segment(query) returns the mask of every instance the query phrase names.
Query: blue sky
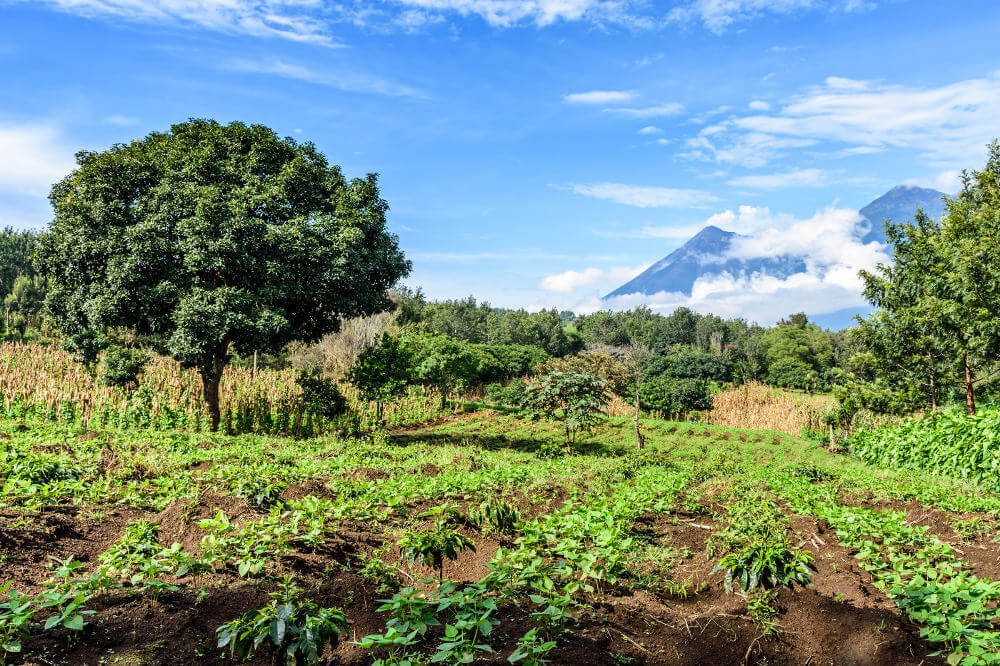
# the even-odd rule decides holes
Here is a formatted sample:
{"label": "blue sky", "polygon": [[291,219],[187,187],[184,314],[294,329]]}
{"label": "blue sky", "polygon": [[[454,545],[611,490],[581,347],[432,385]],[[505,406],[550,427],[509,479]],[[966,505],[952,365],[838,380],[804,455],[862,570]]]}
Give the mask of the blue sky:
{"label": "blue sky", "polygon": [[1000,132],[1000,55],[995,48],[1000,2],[895,0],[404,0],[357,2],[326,0],[0,0],[0,225],[40,226],[48,222],[47,187],[71,168],[74,151],[102,149],[193,116],[264,123],[280,133],[312,141],[350,176],[379,172],[393,228],[415,267],[409,282],[435,299],[475,295],[497,305],[593,310],[603,295],[673,249],[707,223],[752,235],[759,251],[801,250],[811,257],[807,273],[784,280],[745,277],[702,284],[690,298],[667,294],[647,302],[666,310],[681,305],[768,322],[790,311],[828,312],[860,304],[855,273],[885,256],[850,239],[853,211],[900,182],[954,190],[958,170],[982,165],[985,144]]}

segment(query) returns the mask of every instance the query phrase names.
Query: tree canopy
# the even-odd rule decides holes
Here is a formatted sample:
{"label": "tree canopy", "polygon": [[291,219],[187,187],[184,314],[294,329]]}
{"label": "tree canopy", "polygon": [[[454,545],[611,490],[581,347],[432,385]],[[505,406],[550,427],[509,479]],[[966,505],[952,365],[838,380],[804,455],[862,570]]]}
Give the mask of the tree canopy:
{"label": "tree canopy", "polygon": [[381,198],[375,174],[349,181],[312,144],[279,137],[265,126],[195,119],[106,151],[77,153],[77,168],[53,187],[49,198],[56,213],[49,233],[42,238],[36,259],[41,272],[50,282],[44,309],[53,322],[69,334],[122,327],[157,340],[178,361],[201,372],[206,403],[214,426],[218,424],[218,383],[230,349],[243,354],[277,350],[293,339],[311,341],[337,328],[339,318],[370,314],[390,307],[386,291],[411,269],[394,236],[386,231],[387,203]]}

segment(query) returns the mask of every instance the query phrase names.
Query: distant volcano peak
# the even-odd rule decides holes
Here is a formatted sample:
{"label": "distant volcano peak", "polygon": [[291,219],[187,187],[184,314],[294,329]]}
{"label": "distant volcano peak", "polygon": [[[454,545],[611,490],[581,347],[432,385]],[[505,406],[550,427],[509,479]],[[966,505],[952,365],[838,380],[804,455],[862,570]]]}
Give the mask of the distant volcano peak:
{"label": "distant volcano peak", "polygon": [[[734,239],[741,236],[713,225],[707,225],[681,246],[628,282],[606,295],[605,298],[634,294],[651,295],[662,292],[690,295],[696,279],[727,273],[736,276],[764,273],[781,279],[806,270],[805,257],[787,256],[744,259],[727,257]],[[886,243],[882,222],[887,218],[899,221],[912,219],[917,208],[921,208],[929,215],[937,217],[943,213],[942,193],[936,190],[907,185],[897,185],[859,211],[866,220],[858,227],[858,234],[864,242]]]}

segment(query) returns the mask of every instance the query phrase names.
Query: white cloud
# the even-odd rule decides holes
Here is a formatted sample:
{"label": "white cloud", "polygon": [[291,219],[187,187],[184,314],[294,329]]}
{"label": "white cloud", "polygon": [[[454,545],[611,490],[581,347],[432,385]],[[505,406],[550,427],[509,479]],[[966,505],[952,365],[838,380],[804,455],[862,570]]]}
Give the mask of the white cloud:
{"label": "white cloud", "polygon": [[223,32],[249,35],[259,37],[274,37],[329,46],[337,45],[327,32],[324,22],[309,12],[322,7],[320,0],[39,0],[45,4],[65,12],[88,17],[157,24],[170,23],[186,24]]}
{"label": "white cloud", "polygon": [[221,65],[227,70],[277,76],[293,79],[346,91],[380,94],[390,96],[424,98],[425,94],[411,87],[384,80],[370,75],[340,71],[333,73],[318,72],[304,66],[277,59],[266,61],[256,61],[241,59],[235,59]]}
{"label": "white cloud", "polygon": [[913,150],[921,160],[943,169],[952,169],[981,161],[986,144],[996,135],[996,118],[1000,116],[1000,72],[989,76],[933,87],[916,87],[832,77],[787,100],[773,113],[733,117],[709,127],[688,141],[688,157],[758,167],[786,154],[790,149],[826,142],[833,148],[842,146],[840,156],[885,150],[892,148]]}
{"label": "white cloud", "polygon": [[76,166],[73,157],[75,151],[68,146],[54,127],[45,125],[0,125],[0,174],[0,191],[16,194],[35,196],[46,196],[52,184],[63,178]]}
{"label": "white cloud", "polygon": [[140,122],[137,118],[130,116],[119,114],[114,114],[107,117],[104,121],[108,124],[118,126],[129,126],[136,125]]}
{"label": "white cloud", "polygon": [[755,175],[747,175],[733,178],[727,181],[729,185],[754,189],[772,190],[790,187],[819,187],[827,185],[834,181],[834,177],[829,172],[814,168],[807,168],[778,173]]}
{"label": "white cloud", "polygon": [[647,268],[648,264],[635,267],[621,266],[608,269],[588,268],[581,271],[570,270],[565,272],[544,277],[539,284],[539,289],[563,293],[569,293],[579,288],[600,283],[609,284],[615,284],[628,281]]}
{"label": "white cloud", "polygon": [[627,91],[600,91],[596,90],[587,92],[568,94],[563,97],[564,102],[571,104],[593,105],[622,104],[630,102],[636,97],[635,93]]}
{"label": "white cloud", "polygon": [[638,130],[638,134],[643,135],[651,135],[662,134],[663,130],[655,126],[646,126]]}
{"label": "white cloud", "polygon": [[824,8],[830,11],[850,12],[870,9],[874,7],[874,3],[863,0],[692,0],[673,9],[667,15],[669,21],[680,22],[700,22],[707,29],[719,35],[735,24],[749,21],[765,14],[790,14],[813,8]]}
{"label": "white cloud", "polygon": [[682,104],[674,102],[655,106],[640,108],[612,108],[604,109],[605,112],[617,114],[633,118],[647,118],[671,116],[680,114],[684,108]]}
{"label": "white cloud", "polygon": [[680,208],[699,207],[716,200],[715,196],[706,191],[693,189],[681,189],[613,183],[597,183],[593,184],[574,184],[570,186],[574,193],[638,207],[661,207]]}
{"label": "white cloud", "polygon": [[955,194],[960,190],[962,185],[961,178],[961,172],[958,170],[947,170],[927,178],[916,178],[907,180],[902,184],[936,189],[948,194]]}
{"label": "white cloud", "polygon": [[[669,312],[684,305],[702,313],[709,312],[725,316],[741,316],[763,323],[770,323],[791,312],[804,311],[811,314],[822,314],[865,305],[858,270],[873,268],[876,263],[890,261],[882,247],[875,243],[863,244],[855,233],[862,218],[855,210],[830,208],[819,211],[809,219],[798,219],[788,214],[774,214],[766,208],[743,206],[736,211],[727,211],[713,215],[701,224],[664,230],[662,236],[651,233],[646,237],[676,237],[681,230],[688,236],[698,228],[710,224],[742,233],[742,237],[735,239],[727,256],[746,259],[794,255],[803,258],[804,270],[784,278],[762,273],[738,275],[727,274],[704,276],[695,282],[690,296],[681,293],[633,294],[603,301],[586,288],[598,282],[567,279],[556,281],[566,296],[558,306],[585,312],[606,308],[622,309],[645,305],[656,311]],[[612,287],[625,282],[626,278],[608,286]]]}
{"label": "white cloud", "polygon": [[626,10],[626,4],[618,0],[394,0],[399,4],[429,10],[458,13],[463,16],[474,15],[495,26],[506,27],[524,23],[533,23],[539,26],[545,26],[560,21],[587,21],[597,23],[616,23],[632,25],[640,27],[649,25],[649,20]]}
{"label": "white cloud", "polygon": [[748,104],[748,108],[752,110],[761,111],[767,111],[771,109],[771,106],[768,102],[760,100],[753,100]]}

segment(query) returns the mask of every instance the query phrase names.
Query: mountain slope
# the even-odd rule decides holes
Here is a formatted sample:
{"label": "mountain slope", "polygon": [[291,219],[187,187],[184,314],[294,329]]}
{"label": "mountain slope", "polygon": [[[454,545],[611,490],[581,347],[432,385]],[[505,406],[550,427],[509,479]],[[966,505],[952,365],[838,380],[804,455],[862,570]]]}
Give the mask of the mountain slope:
{"label": "mountain slope", "polygon": [[649,295],[661,292],[679,292],[690,296],[692,287],[699,276],[725,274],[738,275],[742,273],[764,272],[774,275],[787,275],[805,270],[805,262],[800,258],[788,256],[773,258],[738,259],[734,258],[725,259],[725,255],[737,234],[712,226],[707,226],[681,247],[651,266],[642,273],[609,294],[605,298],[637,293]]}
{"label": "mountain slope", "polygon": [[937,190],[910,186],[897,186],[860,210],[860,213],[870,222],[870,229],[861,237],[865,243],[874,241],[884,245],[886,241],[883,225],[884,219],[890,219],[896,222],[911,221],[917,208],[922,208],[927,215],[933,218],[938,218],[943,214],[944,206],[942,199],[943,193]]}
{"label": "mountain slope", "polygon": [[[726,273],[735,276],[763,273],[780,279],[806,270],[804,258],[790,255],[752,259],[726,258],[727,253],[738,234],[708,225],[683,245],[628,282],[607,294],[605,299],[632,294],[652,295],[660,292],[679,293],[690,296],[695,282],[698,278]],[[889,218],[895,221],[911,220],[918,206],[932,217],[939,217],[943,213],[942,192],[930,189],[898,185],[873,201],[859,211],[867,220],[858,226],[857,235],[866,243],[872,242],[885,243],[883,220]]]}

